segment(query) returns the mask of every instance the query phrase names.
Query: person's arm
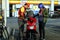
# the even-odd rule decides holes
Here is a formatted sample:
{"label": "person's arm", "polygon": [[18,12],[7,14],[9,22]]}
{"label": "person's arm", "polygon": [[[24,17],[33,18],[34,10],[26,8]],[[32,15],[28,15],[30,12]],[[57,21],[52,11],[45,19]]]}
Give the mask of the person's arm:
{"label": "person's arm", "polygon": [[48,18],[48,10],[46,10],[44,16],[44,17]]}
{"label": "person's arm", "polygon": [[36,15],[34,15],[34,17],[38,17],[40,15],[38,14]]}
{"label": "person's arm", "polygon": [[41,10],[39,10],[39,11],[36,16],[35,14],[34,17],[39,17],[39,14]]}
{"label": "person's arm", "polygon": [[48,22],[47,21],[48,15],[48,10],[45,10],[44,15],[44,23]]}

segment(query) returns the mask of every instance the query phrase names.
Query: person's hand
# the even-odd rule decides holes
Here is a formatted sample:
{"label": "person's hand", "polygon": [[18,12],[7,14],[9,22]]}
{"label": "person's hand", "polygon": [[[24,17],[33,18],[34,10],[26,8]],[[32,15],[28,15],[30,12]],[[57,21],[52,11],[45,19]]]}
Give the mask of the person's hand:
{"label": "person's hand", "polygon": [[40,12],[39,15],[40,17]]}
{"label": "person's hand", "polygon": [[24,19],[25,23],[27,22],[27,19]]}

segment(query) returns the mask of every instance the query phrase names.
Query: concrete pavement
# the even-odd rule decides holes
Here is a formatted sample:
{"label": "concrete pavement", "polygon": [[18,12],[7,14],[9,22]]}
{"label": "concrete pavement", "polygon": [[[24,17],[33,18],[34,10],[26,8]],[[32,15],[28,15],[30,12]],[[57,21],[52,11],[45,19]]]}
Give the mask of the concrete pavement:
{"label": "concrete pavement", "polygon": [[47,23],[46,26],[46,32],[45,30],[46,34],[45,32],[46,36],[46,40],[60,40],[60,18],[52,19],[49,18]]}
{"label": "concrete pavement", "polygon": [[[48,18],[48,19],[45,30],[46,30],[45,33],[46,31],[45,35],[46,33],[46,40],[60,40],[60,18],[52,19]],[[14,18],[7,18],[7,27],[10,27],[12,29],[13,28],[14,29],[18,29],[18,19],[13,17]]]}

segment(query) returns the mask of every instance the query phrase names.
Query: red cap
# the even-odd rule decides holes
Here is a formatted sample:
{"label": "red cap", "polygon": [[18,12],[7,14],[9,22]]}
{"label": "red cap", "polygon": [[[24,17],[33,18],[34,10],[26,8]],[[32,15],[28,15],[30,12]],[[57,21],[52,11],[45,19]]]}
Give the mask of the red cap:
{"label": "red cap", "polygon": [[25,3],[25,5],[28,5],[26,6],[30,7],[30,3]]}

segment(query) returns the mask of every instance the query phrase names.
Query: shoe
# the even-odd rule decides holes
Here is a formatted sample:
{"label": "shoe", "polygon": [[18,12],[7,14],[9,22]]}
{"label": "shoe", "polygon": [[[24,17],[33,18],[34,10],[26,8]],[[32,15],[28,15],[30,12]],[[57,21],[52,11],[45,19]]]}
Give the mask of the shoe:
{"label": "shoe", "polygon": [[43,40],[45,40],[44,38]]}
{"label": "shoe", "polygon": [[40,37],[39,40],[42,40]]}

